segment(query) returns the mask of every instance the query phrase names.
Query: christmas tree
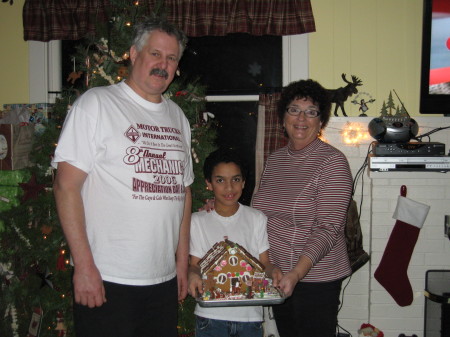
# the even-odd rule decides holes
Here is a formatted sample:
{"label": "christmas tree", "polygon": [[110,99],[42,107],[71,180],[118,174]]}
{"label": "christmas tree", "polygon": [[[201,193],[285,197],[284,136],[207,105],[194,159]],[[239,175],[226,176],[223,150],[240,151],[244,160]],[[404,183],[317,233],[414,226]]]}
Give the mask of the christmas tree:
{"label": "christmas tree", "polygon": [[[72,268],[69,262],[70,254],[57,216],[52,189],[54,171],[50,164],[64,119],[71,104],[78,96],[91,87],[116,83],[127,77],[129,63],[128,50],[133,24],[144,16],[161,15],[161,7],[150,12],[136,1],[117,1],[112,2],[110,20],[98,28],[96,35],[78,43],[72,61],[74,65],[72,71],[67,75],[67,87],[55,103],[42,131],[36,133],[32,154],[33,166],[21,170],[9,171],[0,171],[1,196],[10,195],[8,204],[0,212],[0,312],[4,318],[0,324],[0,336],[42,336],[73,336],[71,308],[73,299],[71,285]],[[199,82],[187,82],[180,77],[175,80],[164,95],[177,103],[185,113],[191,124],[192,138],[192,153],[195,177],[202,177],[202,165],[205,158],[215,147],[214,119],[204,111],[205,99],[205,88]],[[196,302],[190,296],[179,306],[179,336],[192,336],[194,329],[193,308]],[[193,210],[197,210],[208,196],[202,179],[196,179],[191,187],[193,195]]]}

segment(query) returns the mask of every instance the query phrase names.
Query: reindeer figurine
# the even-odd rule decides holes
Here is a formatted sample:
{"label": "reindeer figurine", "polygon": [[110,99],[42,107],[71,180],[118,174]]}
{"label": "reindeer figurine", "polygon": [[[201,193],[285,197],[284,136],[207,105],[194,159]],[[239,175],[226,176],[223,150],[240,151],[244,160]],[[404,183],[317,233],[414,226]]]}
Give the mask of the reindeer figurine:
{"label": "reindeer figurine", "polygon": [[349,97],[358,92],[357,86],[362,86],[362,81],[356,77],[357,76],[352,75],[352,82],[349,82],[346,78],[346,74],[342,73],[342,79],[348,84],[344,87],[342,87],[335,89],[327,89],[331,99],[331,102],[336,104],[335,106],[334,115],[338,117],[338,108],[340,108],[343,114],[343,116],[347,117],[344,107],[344,103],[347,99]]}

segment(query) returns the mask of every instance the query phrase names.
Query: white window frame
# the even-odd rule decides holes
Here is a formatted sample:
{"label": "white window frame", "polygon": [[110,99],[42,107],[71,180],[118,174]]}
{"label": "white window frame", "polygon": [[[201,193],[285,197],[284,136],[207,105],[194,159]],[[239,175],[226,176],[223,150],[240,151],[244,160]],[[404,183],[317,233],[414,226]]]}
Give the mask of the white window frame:
{"label": "white window frame", "polygon": [[62,87],[61,74],[61,41],[54,40],[49,42],[32,41],[28,41],[29,57],[29,93],[30,103],[54,103],[57,94],[56,93],[61,91]]}
{"label": "white window frame", "polygon": [[[62,87],[61,74],[61,41],[54,40],[49,42],[29,41],[29,91],[30,103],[54,103],[57,93],[61,91]],[[308,44],[308,34],[282,36],[282,70],[283,86],[293,81],[308,78],[309,59]],[[258,95],[231,95],[229,96],[207,96],[206,100],[212,102],[241,101],[258,101]]]}

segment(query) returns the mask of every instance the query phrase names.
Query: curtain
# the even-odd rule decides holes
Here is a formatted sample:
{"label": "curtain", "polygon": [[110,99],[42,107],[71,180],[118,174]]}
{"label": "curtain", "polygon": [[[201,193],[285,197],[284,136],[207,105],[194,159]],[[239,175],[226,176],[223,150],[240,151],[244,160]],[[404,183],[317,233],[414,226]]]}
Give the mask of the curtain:
{"label": "curtain", "polygon": [[95,32],[97,22],[105,22],[108,18],[107,14],[108,6],[110,7],[109,0],[26,0],[24,4],[23,11],[24,41],[33,40],[45,42],[52,40],[77,40]]}
{"label": "curtain", "polygon": [[259,186],[260,178],[263,171],[265,162],[270,153],[277,149],[287,145],[287,139],[284,135],[284,131],[279,119],[277,109],[277,103],[282,93],[272,93],[270,94],[260,94],[259,99],[256,142],[255,159],[255,193]]}
{"label": "curtain", "polygon": [[[315,31],[315,25],[310,0],[164,0],[162,6],[166,13],[167,20],[180,28],[190,37],[208,36],[223,36],[230,33],[247,33],[258,36],[263,35],[290,35],[306,33]],[[105,22],[108,18],[108,12],[111,8],[110,0],[26,0],[23,9],[24,41],[33,40],[46,42],[52,40],[77,40],[95,32],[96,22]],[[162,0],[141,0],[139,4],[148,8],[147,13],[159,6]]]}
{"label": "curtain", "polygon": [[223,36],[230,33],[247,33],[258,36],[265,35],[273,35],[280,36],[306,33],[315,31],[315,25],[310,0],[185,0],[165,0],[165,4],[168,10],[168,20],[182,29],[190,37],[209,36]]}

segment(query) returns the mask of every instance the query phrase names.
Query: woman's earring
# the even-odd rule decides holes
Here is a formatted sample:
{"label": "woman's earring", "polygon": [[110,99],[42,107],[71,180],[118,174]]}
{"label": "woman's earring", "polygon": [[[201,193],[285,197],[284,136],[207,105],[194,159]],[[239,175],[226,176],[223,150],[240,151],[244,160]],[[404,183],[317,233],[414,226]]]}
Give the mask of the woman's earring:
{"label": "woman's earring", "polygon": [[179,75],[181,74],[179,68],[177,68],[176,73],[177,76],[181,76]]}

